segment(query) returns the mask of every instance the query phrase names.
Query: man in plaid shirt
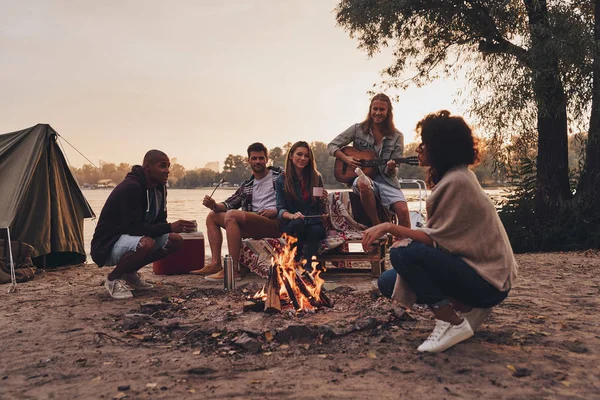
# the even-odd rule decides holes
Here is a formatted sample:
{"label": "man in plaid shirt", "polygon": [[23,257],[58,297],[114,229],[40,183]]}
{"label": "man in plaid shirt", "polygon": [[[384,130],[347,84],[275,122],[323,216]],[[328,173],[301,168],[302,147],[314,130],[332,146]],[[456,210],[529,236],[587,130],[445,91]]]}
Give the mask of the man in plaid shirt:
{"label": "man in plaid shirt", "polygon": [[205,275],[205,279],[213,281],[223,281],[224,275],[221,258],[221,250],[223,238],[221,228],[225,229],[227,237],[228,249],[234,264],[234,272],[239,280],[239,269],[238,265],[242,238],[248,238],[261,239],[267,237],[280,237],[280,222],[277,217],[276,198],[274,187],[275,181],[282,171],[280,167],[266,167],[268,160],[266,147],[261,143],[253,143],[247,149],[248,161],[253,173],[252,177],[242,183],[236,192],[225,201],[218,204],[212,197],[206,196],[202,204],[211,210],[206,220],[207,234],[212,256],[211,262],[203,268],[190,273]]}

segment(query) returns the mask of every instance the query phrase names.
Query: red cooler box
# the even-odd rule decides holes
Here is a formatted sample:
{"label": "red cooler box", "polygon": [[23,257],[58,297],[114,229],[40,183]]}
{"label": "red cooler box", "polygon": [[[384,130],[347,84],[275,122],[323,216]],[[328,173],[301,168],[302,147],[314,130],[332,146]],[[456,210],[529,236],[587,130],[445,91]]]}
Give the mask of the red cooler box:
{"label": "red cooler box", "polygon": [[175,253],[163,259],[153,263],[153,272],[158,275],[182,274],[186,274],[191,271],[203,268],[205,263],[205,249],[203,232],[195,232],[193,233],[181,233],[183,239],[183,245],[181,249]]}

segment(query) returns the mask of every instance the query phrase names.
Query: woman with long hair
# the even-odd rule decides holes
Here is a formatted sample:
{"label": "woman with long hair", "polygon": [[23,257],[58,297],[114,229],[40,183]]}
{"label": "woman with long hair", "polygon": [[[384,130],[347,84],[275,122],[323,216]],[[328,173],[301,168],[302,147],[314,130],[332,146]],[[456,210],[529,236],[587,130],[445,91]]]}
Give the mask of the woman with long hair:
{"label": "woman with long hair", "polygon": [[436,318],[435,329],[417,350],[432,352],[440,352],[472,336],[474,331],[494,307],[506,298],[516,277],[517,266],[509,240],[492,201],[482,189],[473,173],[467,168],[478,161],[478,144],[466,122],[460,116],[453,116],[446,110],[428,115],[416,125],[422,142],[418,148],[419,159],[422,166],[428,167],[428,184],[432,190],[426,204],[428,218],[427,227],[413,230],[405,227],[386,223],[370,228],[365,233],[362,246],[366,248],[375,239],[386,233],[406,238],[395,243],[390,251],[390,259],[394,269],[384,272],[379,279],[379,288],[382,294],[400,301],[404,306],[409,307],[415,302],[428,305]]}
{"label": "woman with long hair", "polygon": [[321,174],[317,170],[313,152],[308,143],[304,141],[300,141],[293,144],[286,157],[286,165],[285,172],[280,175],[275,182],[278,217],[284,221],[283,232],[298,238],[296,260],[306,259],[305,269],[310,270],[312,257],[317,255],[319,242],[326,237],[326,232],[321,215],[325,212],[323,199],[326,194],[323,189],[323,182]]}
{"label": "woman with long hair", "polygon": [[371,181],[357,178],[347,183],[352,187],[354,193],[360,196],[361,203],[372,225],[376,225],[381,222],[377,211],[377,199],[383,207],[396,215],[400,225],[410,227],[410,218],[407,203],[398,180],[399,168],[395,160],[403,156],[404,146],[404,135],[394,126],[392,100],[382,92],[372,97],[366,118],[363,122],[354,124],[336,137],[327,146],[328,152],[353,170],[363,165],[359,155],[353,156],[347,155],[344,148],[351,143],[354,149],[363,152],[375,153],[377,158],[387,160],[387,164],[377,167]]}

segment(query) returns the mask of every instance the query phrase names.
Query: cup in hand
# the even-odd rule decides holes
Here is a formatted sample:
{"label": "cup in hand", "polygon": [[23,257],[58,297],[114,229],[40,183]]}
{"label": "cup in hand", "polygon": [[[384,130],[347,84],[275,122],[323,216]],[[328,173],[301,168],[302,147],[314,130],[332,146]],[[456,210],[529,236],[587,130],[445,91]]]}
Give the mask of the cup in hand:
{"label": "cup in hand", "polygon": [[318,198],[319,198],[323,196],[323,187],[313,187],[312,189],[312,193],[313,197]]}
{"label": "cup in hand", "polygon": [[190,220],[191,223],[193,223],[193,228],[192,228],[188,230],[189,233],[196,232],[197,232],[197,221],[195,220]]}

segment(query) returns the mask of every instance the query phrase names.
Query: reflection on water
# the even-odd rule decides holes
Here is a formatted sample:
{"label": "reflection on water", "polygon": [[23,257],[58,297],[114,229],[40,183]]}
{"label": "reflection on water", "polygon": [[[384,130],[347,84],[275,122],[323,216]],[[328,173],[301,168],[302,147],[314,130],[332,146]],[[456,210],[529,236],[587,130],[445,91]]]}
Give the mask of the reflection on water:
{"label": "reflection on water", "polygon": [[[169,223],[179,219],[197,220],[199,231],[206,232],[205,220],[209,210],[202,205],[202,199],[211,193],[213,189],[171,189],[168,193],[168,199],[167,206]],[[86,189],[82,191],[98,217],[107,198],[112,189],[98,189],[94,190]],[[90,245],[94,230],[96,225],[95,221],[89,219],[84,221],[84,231],[86,251],[89,259]],[[408,201],[410,210],[419,210],[420,206],[418,189],[403,189],[405,195]],[[217,202],[223,201],[233,193],[232,189],[223,188],[217,190],[213,196]],[[485,190],[491,197],[495,199],[502,195],[503,191],[502,189]],[[222,252],[223,254],[227,253],[226,237],[224,237]],[[208,243],[205,234],[205,240],[206,254],[210,254]],[[423,214],[425,211],[425,204],[423,200],[422,206]]]}

